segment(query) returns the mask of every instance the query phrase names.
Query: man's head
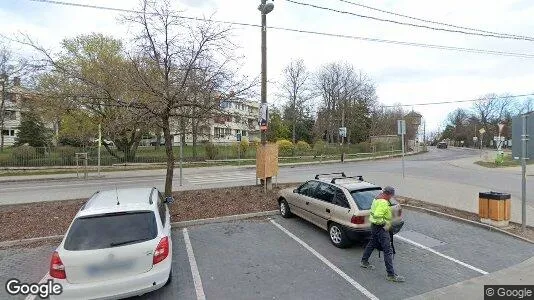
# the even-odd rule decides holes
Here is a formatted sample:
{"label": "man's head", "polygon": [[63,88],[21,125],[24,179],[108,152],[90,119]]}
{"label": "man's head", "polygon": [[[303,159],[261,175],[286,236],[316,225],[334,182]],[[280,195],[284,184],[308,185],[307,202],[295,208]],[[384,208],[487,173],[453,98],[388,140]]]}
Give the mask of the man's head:
{"label": "man's head", "polygon": [[394,188],[390,186],[386,186],[385,188],[384,186],[382,193],[384,197],[386,200],[390,200],[395,194],[395,190]]}

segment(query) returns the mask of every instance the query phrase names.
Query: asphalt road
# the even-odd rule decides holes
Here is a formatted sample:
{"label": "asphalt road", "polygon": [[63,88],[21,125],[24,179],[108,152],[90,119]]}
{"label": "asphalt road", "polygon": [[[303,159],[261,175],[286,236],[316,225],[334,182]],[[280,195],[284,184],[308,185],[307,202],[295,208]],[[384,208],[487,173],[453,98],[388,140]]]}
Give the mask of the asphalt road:
{"label": "asphalt road", "polygon": [[[331,244],[327,232],[297,217],[285,219],[275,215],[272,219],[279,227],[267,218],[192,226],[187,229],[192,252],[188,253],[183,229],[173,229],[173,257],[174,275],[171,283],[159,290],[133,299],[197,299],[197,293],[203,293],[207,299],[368,299],[363,290],[380,299],[401,299],[417,295],[475,277],[481,276],[483,272],[491,273],[524,261],[534,255],[534,247],[530,244],[503,234],[414,211],[404,211],[406,224],[395,240],[396,253],[394,263],[397,273],[406,277],[406,282],[397,284],[386,281],[383,260],[375,251],[370,260],[376,267],[375,271],[358,268],[365,241],[360,242],[348,249],[338,249]],[[34,249],[18,249],[0,250],[0,281],[4,282],[9,278],[19,278],[26,282],[35,282],[40,280],[47,270],[52,246],[44,246]],[[0,294],[0,299],[12,299],[2,290]],[[198,270],[198,280],[193,279],[193,270]],[[191,262],[190,255],[194,257],[195,264]],[[289,235],[294,235],[299,241]]]}
{"label": "asphalt road", "polygon": [[[405,175],[415,178],[440,180],[446,189],[448,183],[460,183],[480,187],[481,190],[490,190],[508,193],[517,198],[521,198],[521,175],[495,169],[490,170],[479,170],[454,166],[449,161],[467,157],[478,156],[478,152],[473,150],[456,148],[442,149],[431,148],[429,153],[405,157]],[[88,197],[100,189],[108,189],[143,186],[153,186],[163,189],[164,185],[164,170],[159,170],[151,171],[138,171],[127,177],[116,178],[111,174],[107,174],[108,178],[92,179],[87,180],[69,179],[41,181],[0,183],[0,204],[7,204],[82,198]],[[379,178],[384,174],[396,174],[400,177],[402,173],[401,158],[382,160],[326,164],[306,165],[280,168],[278,182],[302,182],[311,178],[318,173],[332,172],[341,170],[354,175],[362,175],[373,178]],[[183,186],[179,186],[178,168],[175,172],[174,190],[250,185],[256,184],[255,169],[250,167],[234,168],[221,168],[190,168],[184,169],[183,178]],[[534,194],[530,193],[526,198],[529,205],[534,206]],[[532,180],[530,176],[527,181],[531,184]]]}

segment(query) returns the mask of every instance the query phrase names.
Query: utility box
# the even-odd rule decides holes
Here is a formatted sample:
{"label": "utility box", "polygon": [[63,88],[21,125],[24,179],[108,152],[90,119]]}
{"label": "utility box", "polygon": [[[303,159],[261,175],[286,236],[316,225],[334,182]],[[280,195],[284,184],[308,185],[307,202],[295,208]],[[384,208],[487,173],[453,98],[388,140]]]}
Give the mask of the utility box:
{"label": "utility box", "polygon": [[260,144],[257,148],[256,155],[256,179],[262,179],[271,178],[278,175],[279,168],[278,161],[278,144],[266,144],[265,146]]}
{"label": "utility box", "polygon": [[490,224],[491,225],[500,227],[508,225],[511,217],[511,195],[506,193],[490,192],[483,192],[479,194],[479,216],[482,223]]}

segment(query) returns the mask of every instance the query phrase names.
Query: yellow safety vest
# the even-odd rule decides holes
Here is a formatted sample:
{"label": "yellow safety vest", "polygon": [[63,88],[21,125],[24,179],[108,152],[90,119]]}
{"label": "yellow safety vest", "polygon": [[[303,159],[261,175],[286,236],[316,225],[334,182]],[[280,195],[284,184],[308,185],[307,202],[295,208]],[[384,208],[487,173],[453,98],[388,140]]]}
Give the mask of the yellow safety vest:
{"label": "yellow safety vest", "polygon": [[370,215],[370,222],[377,225],[386,225],[384,224],[390,225],[392,218],[392,212],[389,201],[385,199],[374,199],[372,203]]}

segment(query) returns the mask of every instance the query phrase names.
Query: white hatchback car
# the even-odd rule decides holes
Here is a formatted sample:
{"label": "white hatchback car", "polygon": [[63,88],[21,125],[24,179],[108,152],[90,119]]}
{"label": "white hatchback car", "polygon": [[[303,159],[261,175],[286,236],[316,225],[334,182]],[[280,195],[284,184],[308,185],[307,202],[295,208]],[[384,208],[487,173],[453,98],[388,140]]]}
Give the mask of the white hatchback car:
{"label": "white hatchback car", "polygon": [[173,202],[172,198],[164,198],[156,188],[133,188],[131,189],[118,189],[97,192],[82,206],[70,226],[63,240],[52,255],[48,276],[63,287],[62,295],[50,297],[52,299],[117,299],[140,295],[159,289],[172,279],[172,246],[170,216],[167,204]]}

